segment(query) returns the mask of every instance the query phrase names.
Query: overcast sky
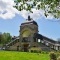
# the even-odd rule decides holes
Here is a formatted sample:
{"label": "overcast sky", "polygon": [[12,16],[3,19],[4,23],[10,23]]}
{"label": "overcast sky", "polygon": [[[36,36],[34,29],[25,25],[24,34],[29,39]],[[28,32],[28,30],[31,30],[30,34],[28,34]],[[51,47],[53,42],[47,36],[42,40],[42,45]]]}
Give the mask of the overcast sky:
{"label": "overcast sky", "polygon": [[[14,35],[17,36],[19,35],[19,31],[21,23],[25,21],[26,20],[29,13],[30,12],[28,12],[24,10],[20,12],[12,6],[16,5],[15,4],[13,0],[0,0],[0,32],[4,33],[2,32],[9,32],[13,37]],[[38,11],[40,10],[31,9],[33,10],[33,14],[29,14],[31,15],[31,19],[32,18],[38,23],[39,29],[39,33],[45,36],[53,39],[56,40],[59,38],[60,38],[60,21],[53,22],[55,21],[53,20],[58,20],[52,17],[54,16],[51,15],[46,18],[44,15],[44,11],[42,10]]]}

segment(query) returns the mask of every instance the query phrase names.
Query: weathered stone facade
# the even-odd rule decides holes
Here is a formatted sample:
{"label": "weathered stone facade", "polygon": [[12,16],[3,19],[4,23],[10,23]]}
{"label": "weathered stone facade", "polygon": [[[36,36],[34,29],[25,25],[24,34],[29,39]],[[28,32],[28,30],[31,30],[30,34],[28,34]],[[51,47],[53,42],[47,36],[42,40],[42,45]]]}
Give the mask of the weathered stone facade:
{"label": "weathered stone facade", "polygon": [[60,43],[58,42],[48,38],[38,33],[38,24],[34,21],[29,18],[31,17],[28,17],[28,20],[20,25],[19,37],[15,38],[14,40],[7,44],[6,45],[6,50],[14,50],[21,51],[25,51],[25,52],[30,50],[32,48],[36,48],[41,49],[45,51],[48,50],[48,51],[53,50],[60,50]]}
{"label": "weathered stone facade", "polygon": [[38,26],[36,22],[32,20],[30,21],[28,21],[21,24],[20,29],[20,46],[22,51],[28,51],[31,47],[36,46],[37,46],[37,42],[34,42],[34,38],[33,38],[35,33],[38,33]]}

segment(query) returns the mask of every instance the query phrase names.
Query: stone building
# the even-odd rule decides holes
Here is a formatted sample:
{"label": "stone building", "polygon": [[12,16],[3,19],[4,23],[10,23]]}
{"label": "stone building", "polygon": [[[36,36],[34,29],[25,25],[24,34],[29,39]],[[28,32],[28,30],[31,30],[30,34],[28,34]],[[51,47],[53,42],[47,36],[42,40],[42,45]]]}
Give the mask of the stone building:
{"label": "stone building", "polygon": [[60,43],[51,39],[44,36],[38,33],[38,25],[35,21],[30,18],[30,16],[27,17],[29,18],[25,21],[27,22],[25,22],[20,25],[20,29],[19,33],[20,33],[18,37],[17,37],[12,41],[7,44],[6,44],[5,48],[6,46],[6,50],[14,50],[25,51],[25,52],[30,50],[32,48],[41,49],[45,51],[48,50],[48,51],[53,50],[60,50]]}

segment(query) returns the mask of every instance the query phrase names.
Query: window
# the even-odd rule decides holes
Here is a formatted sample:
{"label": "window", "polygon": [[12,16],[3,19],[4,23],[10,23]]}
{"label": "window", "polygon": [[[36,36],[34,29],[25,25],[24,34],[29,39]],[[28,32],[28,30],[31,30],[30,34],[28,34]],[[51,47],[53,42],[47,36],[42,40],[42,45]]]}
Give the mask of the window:
{"label": "window", "polygon": [[38,38],[38,42],[41,42],[40,38],[39,40]]}
{"label": "window", "polygon": [[22,42],[28,42],[28,38],[24,37],[26,38],[23,38]]}

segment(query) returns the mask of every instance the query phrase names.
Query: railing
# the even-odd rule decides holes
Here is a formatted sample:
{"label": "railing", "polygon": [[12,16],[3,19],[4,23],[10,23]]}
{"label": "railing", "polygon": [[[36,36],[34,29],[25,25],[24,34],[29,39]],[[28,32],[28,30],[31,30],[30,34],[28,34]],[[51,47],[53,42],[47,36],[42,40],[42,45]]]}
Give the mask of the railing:
{"label": "railing", "polygon": [[12,41],[8,43],[4,46],[11,46],[17,43],[18,41],[19,43],[19,39],[15,38],[17,39],[11,40]]}

